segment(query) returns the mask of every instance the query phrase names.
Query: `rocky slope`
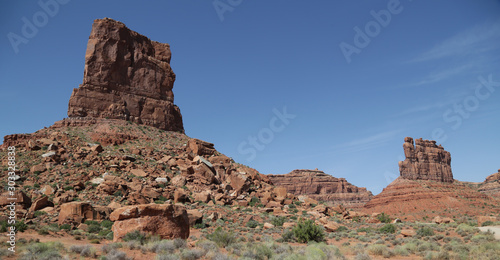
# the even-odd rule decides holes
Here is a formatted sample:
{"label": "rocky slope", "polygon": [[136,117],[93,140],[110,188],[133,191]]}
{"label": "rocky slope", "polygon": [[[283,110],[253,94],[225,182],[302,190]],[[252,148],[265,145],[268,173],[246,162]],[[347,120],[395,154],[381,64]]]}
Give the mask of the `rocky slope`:
{"label": "rocky slope", "polygon": [[406,160],[400,163],[400,176],[364,206],[366,213],[382,212],[395,215],[402,216],[409,220],[420,219],[424,217],[445,216],[452,217],[465,214],[473,215],[499,213],[498,201],[470,186],[457,181],[452,182],[453,178],[450,165],[451,157],[441,146],[436,146],[435,141],[417,139],[415,148],[413,146],[413,138],[406,137],[404,145]]}
{"label": "rocky slope", "polygon": [[128,29],[123,23],[106,18],[94,20],[85,55],[84,79],[79,88],[74,89],[69,102],[68,113],[69,118],[79,118],[83,117],[97,118],[121,119],[172,131],[184,131],[180,109],[174,105],[174,96],[172,90],[176,76],[170,66],[171,54],[170,45],[153,41],[146,37]]}
{"label": "rocky slope", "polygon": [[355,186],[348,182],[343,178],[337,178],[317,170],[295,170],[287,174],[281,175],[268,175],[272,183],[279,187],[285,187],[289,193],[291,193],[297,196],[305,195],[319,201],[324,201],[336,205],[341,204],[347,207],[361,207],[373,197],[372,193],[363,188]]}

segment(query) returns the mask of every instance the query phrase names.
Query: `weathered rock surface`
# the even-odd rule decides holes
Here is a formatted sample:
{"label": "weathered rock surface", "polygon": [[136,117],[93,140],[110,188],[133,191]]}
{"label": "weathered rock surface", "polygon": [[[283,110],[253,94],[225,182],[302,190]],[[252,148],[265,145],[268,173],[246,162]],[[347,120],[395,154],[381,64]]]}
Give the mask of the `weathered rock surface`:
{"label": "weathered rock surface", "polygon": [[114,242],[118,241],[124,237],[127,233],[134,231],[140,231],[149,234],[159,235],[163,239],[171,239],[178,238],[187,239],[189,236],[189,221],[188,214],[185,207],[181,205],[163,204],[145,204],[141,205],[128,206],[117,209],[111,213],[110,220],[115,222],[112,228],[114,235]]}
{"label": "weathered rock surface", "polygon": [[317,170],[295,170],[290,173],[282,175],[268,175],[273,184],[279,187],[285,187],[288,192],[298,196],[301,195],[306,195],[314,200],[334,202],[332,204],[342,204],[345,206],[354,207],[358,207],[362,206],[366,203],[373,197],[372,193],[363,188],[355,186],[348,182],[343,178],[337,178]]}
{"label": "weathered rock surface", "polygon": [[498,172],[491,175],[486,178],[485,181],[479,184],[479,191],[483,193],[493,197],[500,198],[500,170],[499,168]]}
{"label": "weathered rock surface", "polygon": [[123,23],[107,18],[95,20],[92,29],[87,46],[83,83],[78,88],[74,89],[69,102],[68,113],[69,118],[82,117],[118,119],[127,120],[141,124],[152,126],[165,130],[176,131],[184,131],[180,110],[174,103],[173,86],[176,77],[170,66],[171,53],[169,45],[150,40],[146,37],[128,29]]}
{"label": "weathered rock surface", "polygon": [[70,202],[68,203],[62,204],[60,210],[58,220],[59,224],[69,223],[73,224],[78,223],[82,223],[86,220],[102,220],[106,219],[109,215],[110,211],[107,207],[100,207],[94,208],[90,203],[86,202]]}
{"label": "weathered rock surface", "polygon": [[400,174],[402,178],[410,180],[429,180],[452,183],[454,181],[451,168],[451,156],[449,152],[445,151],[441,145],[436,145],[436,141],[422,140],[422,138],[415,140],[415,146],[412,137],[406,137],[405,142],[403,146],[406,159],[400,162],[399,163]]}

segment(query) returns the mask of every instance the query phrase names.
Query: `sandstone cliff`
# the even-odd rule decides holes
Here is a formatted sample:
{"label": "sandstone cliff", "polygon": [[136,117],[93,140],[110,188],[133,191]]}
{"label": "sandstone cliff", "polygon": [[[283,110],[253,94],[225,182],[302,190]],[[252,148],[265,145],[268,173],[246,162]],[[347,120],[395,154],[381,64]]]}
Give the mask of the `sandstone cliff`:
{"label": "sandstone cliff", "polygon": [[372,198],[372,193],[363,188],[355,186],[348,182],[343,178],[337,178],[317,170],[295,170],[287,174],[281,175],[268,175],[272,183],[279,187],[285,187],[289,193],[291,193],[297,196],[304,195],[319,201],[326,201],[335,204],[343,204],[344,206],[357,207],[362,206]]}
{"label": "sandstone cliff", "polygon": [[422,140],[422,138],[415,140],[415,146],[411,137],[406,137],[405,142],[403,146],[406,159],[399,163],[400,174],[402,178],[410,180],[429,180],[452,183],[454,181],[451,169],[451,156],[449,152],[445,151],[441,145],[437,146],[436,141]]}
{"label": "sandstone cliff", "polygon": [[146,37],[128,29],[123,23],[106,18],[95,20],[89,38],[85,58],[84,79],[79,88],[74,89],[69,102],[68,113],[69,118],[98,118],[121,119],[172,131],[184,131],[180,110],[174,103],[173,87],[176,76],[170,66],[171,53],[169,45],[150,40]]}

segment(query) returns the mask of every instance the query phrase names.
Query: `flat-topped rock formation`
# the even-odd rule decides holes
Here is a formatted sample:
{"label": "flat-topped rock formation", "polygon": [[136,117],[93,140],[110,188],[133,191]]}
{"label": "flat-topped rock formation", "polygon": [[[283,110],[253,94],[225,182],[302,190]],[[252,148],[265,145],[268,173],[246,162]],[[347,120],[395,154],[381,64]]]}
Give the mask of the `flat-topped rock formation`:
{"label": "flat-topped rock formation", "polygon": [[406,137],[403,146],[406,159],[403,161],[399,162],[400,176],[405,179],[412,180],[429,180],[452,183],[454,181],[451,166],[451,156],[449,152],[445,151],[441,145],[436,145],[436,141],[429,140],[415,139],[415,146],[412,137]]}
{"label": "flat-topped rock formation", "polygon": [[348,182],[343,178],[337,178],[317,170],[295,170],[287,174],[281,175],[268,175],[268,176],[273,184],[279,187],[285,187],[289,193],[291,193],[297,196],[304,195],[319,201],[326,201],[335,204],[342,204],[345,206],[356,207],[360,207],[370,200],[374,196],[366,188],[362,188],[355,186]]}
{"label": "flat-topped rock formation", "polygon": [[178,107],[174,103],[173,87],[176,76],[170,66],[171,53],[169,44],[156,42],[127,28],[123,23],[106,18],[95,20],[89,37],[85,59],[84,77],[83,82],[78,88],[74,89],[69,102],[68,113],[69,118],[102,118],[126,120],[171,131],[184,131],[181,113]]}

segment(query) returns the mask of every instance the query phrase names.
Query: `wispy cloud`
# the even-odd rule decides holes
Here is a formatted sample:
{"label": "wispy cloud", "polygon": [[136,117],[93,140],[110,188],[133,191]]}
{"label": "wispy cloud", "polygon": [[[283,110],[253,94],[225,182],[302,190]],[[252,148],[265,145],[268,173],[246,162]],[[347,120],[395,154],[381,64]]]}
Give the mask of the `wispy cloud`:
{"label": "wispy cloud", "polygon": [[412,84],[412,86],[418,86],[439,82],[445,80],[473,67],[473,66],[474,65],[469,63],[464,65],[436,72],[431,73],[428,77],[416,83]]}
{"label": "wispy cloud", "polygon": [[392,140],[398,136],[403,130],[391,130],[389,131],[383,132],[366,137],[358,139],[353,140],[333,147],[336,152],[347,153],[353,153],[373,149],[378,148],[382,145]]}
{"label": "wispy cloud", "polygon": [[453,36],[437,44],[429,50],[421,54],[409,62],[420,62],[458,55],[462,55],[477,54],[489,51],[500,47],[497,40],[500,39],[500,21],[497,22],[488,24],[478,25],[468,29]]}

